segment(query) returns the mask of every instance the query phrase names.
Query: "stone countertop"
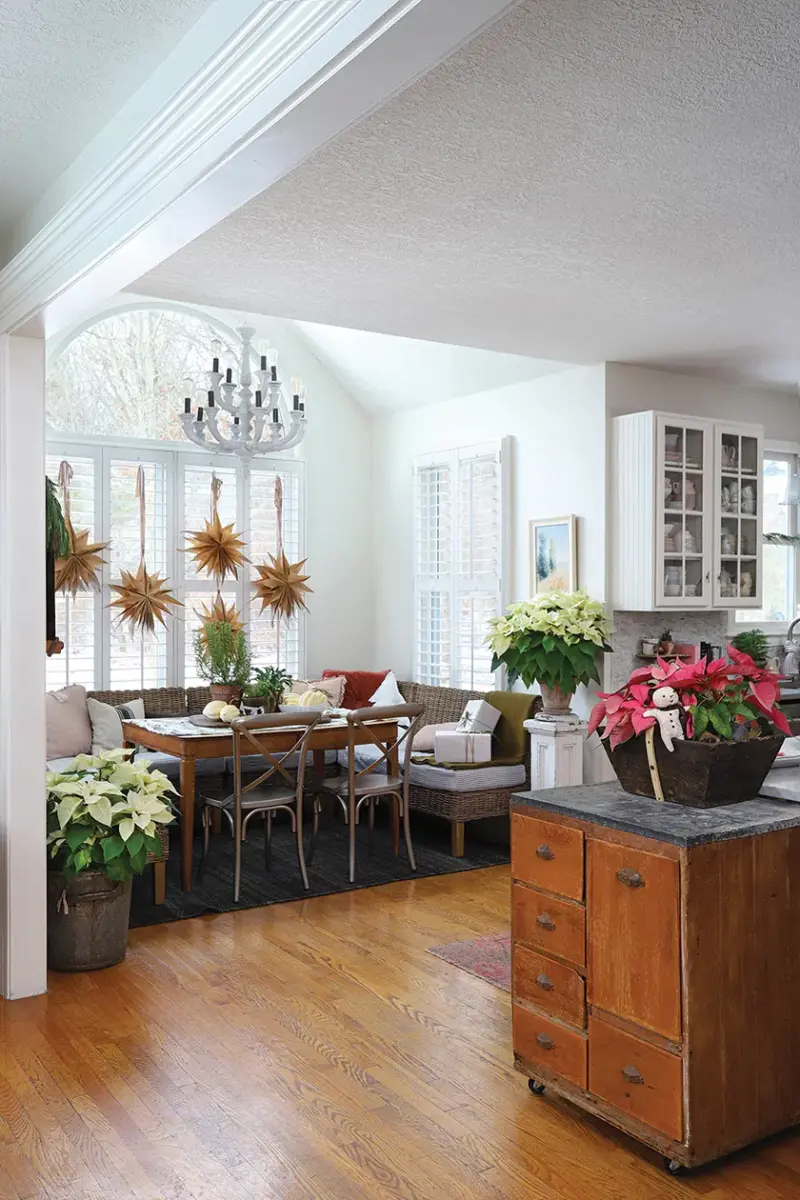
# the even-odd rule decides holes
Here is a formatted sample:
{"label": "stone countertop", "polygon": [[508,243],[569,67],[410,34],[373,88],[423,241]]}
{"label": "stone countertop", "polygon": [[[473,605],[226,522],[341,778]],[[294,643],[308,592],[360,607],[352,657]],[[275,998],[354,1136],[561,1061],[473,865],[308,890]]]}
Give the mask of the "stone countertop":
{"label": "stone countertop", "polygon": [[[763,797],[743,803],[706,809],[683,806],[626,793],[618,783],[602,783],[517,793],[512,800],[513,806],[532,807],[684,847],[764,833],[800,825],[800,806],[783,800]],[[791,771],[773,771],[771,776],[787,774],[798,775]],[[800,800],[800,778],[797,796]]]}

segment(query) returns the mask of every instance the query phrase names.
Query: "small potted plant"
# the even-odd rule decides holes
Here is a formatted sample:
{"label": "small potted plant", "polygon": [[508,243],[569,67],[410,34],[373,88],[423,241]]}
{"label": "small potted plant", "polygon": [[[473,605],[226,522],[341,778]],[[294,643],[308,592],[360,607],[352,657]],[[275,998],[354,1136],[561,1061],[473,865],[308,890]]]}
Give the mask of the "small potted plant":
{"label": "small potted plant", "polygon": [[268,666],[263,668],[256,668],[254,672],[254,678],[245,686],[244,693],[245,700],[255,701],[265,713],[276,712],[287,690],[291,687],[292,677],[288,672],[278,667]]}
{"label": "small potted plant", "polygon": [[739,633],[732,640],[732,645],[741,652],[750,656],[758,667],[765,668],[768,660],[769,645],[767,637],[761,629],[756,628]]}
{"label": "small potted plant", "polygon": [[132,876],[143,872],[150,854],[160,856],[163,851],[160,830],[174,819],[170,798],[175,789],[163,772],[148,769],[147,760],[133,762],[131,750],[113,749],[95,756],[79,754],[64,771],[46,775],[47,843],[49,848],[48,893],[48,964],[52,969],[64,971],[90,970],[110,966],[124,958],[126,951]]}
{"label": "small potted plant", "polygon": [[776,674],[758,666],[751,657],[729,646],[730,662],[724,658],[690,664],[658,658],[656,665],[638,668],[619,691],[601,695],[590,718],[589,733],[599,730],[612,765],[625,791],[698,808],[752,800],[758,793],[790,727],[778,704],[779,680]]}
{"label": "small potted plant", "polygon": [[598,655],[611,649],[606,641],[611,631],[602,603],[591,600],[584,591],[572,592],[554,592],[508,606],[504,615],[490,619],[491,632],[485,639],[492,651],[492,672],[505,665],[510,685],[520,678],[528,688],[537,681],[541,688],[544,712],[552,715],[569,714],[572,694],[579,683],[599,682]]}
{"label": "small potted plant", "polygon": [[202,626],[195,634],[194,649],[198,675],[209,683],[212,699],[235,705],[240,705],[244,685],[248,683],[251,675],[251,656],[246,637],[242,630],[235,630],[227,621],[211,621]]}
{"label": "small potted plant", "polygon": [[669,655],[674,652],[674,642],[672,633],[670,627],[665,627],[660,636],[658,646],[658,653],[663,656]]}

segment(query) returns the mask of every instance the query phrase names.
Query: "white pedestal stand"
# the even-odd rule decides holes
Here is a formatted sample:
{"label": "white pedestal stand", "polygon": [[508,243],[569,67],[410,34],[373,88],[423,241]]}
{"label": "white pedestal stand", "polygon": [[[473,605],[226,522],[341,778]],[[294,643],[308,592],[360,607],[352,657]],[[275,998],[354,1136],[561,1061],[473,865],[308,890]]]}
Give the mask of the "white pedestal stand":
{"label": "white pedestal stand", "polygon": [[530,736],[531,754],[531,790],[577,785],[583,784],[583,744],[588,724],[577,717],[540,717],[523,722]]}

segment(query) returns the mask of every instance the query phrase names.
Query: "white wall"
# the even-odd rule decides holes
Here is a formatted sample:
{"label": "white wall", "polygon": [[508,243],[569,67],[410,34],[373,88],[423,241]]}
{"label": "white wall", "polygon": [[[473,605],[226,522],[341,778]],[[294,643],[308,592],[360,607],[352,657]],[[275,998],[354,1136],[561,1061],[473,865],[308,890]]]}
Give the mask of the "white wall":
{"label": "white wall", "polygon": [[609,416],[652,409],[764,425],[766,440],[800,442],[800,400],[793,394],[720,382],[661,370],[608,362],[606,395]]}
{"label": "white wall", "polygon": [[447,448],[482,443],[508,435],[513,438],[512,486],[513,556],[510,594],[514,600],[529,598],[529,520],[575,513],[578,517],[578,583],[595,598],[604,599],[606,593],[605,430],[604,366],[568,370],[527,383],[517,384],[418,409],[379,417],[373,421],[372,457],[375,581],[375,667],[392,667],[400,677],[410,678],[413,660],[413,460],[416,455]]}

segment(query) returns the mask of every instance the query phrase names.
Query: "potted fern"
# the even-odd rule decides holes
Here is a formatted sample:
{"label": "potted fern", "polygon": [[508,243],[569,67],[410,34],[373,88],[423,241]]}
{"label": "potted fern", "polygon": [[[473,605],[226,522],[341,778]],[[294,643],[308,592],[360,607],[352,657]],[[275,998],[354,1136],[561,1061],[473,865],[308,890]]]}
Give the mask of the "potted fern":
{"label": "potted fern", "polygon": [[262,668],[255,668],[254,677],[245,687],[245,700],[255,701],[265,713],[276,712],[286,692],[291,688],[292,680],[292,675],[280,667],[269,666]]}
{"label": "potted fern", "polygon": [[244,632],[233,628],[227,621],[211,621],[202,626],[196,633],[194,647],[197,670],[200,677],[209,683],[212,699],[240,706],[244,685],[248,683],[251,673],[251,654]]}
{"label": "potted fern", "polygon": [[161,830],[174,819],[170,796],[176,789],[162,772],[148,769],[147,760],[131,761],[131,750],[112,749],[95,756],[80,753],[63,771],[46,774],[47,844],[49,849],[48,892],[48,964],[53,970],[70,971],[98,969],[120,962],[126,951],[132,876],[143,871],[150,855],[162,855]]}

